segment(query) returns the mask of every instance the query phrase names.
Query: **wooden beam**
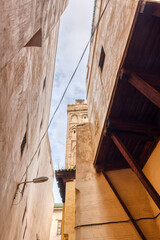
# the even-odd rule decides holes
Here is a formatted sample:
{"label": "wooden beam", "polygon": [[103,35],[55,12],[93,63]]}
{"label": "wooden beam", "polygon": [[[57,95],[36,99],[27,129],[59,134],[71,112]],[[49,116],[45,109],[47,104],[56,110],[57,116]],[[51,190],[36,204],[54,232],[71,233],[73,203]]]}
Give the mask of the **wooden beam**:
{"label": "wooden beam", "polygon": [[112,139],[115,144],[121,153],[128,163],[139,179],[142,183],[149,194],[159,209],[160,209],[160,197],[156,190],[155,189],[147,178],[144,174],[141,169],[137,163],[130,154],[124,145],[116,134],[112,133],[111,136]]}
{"label": "wooden beam", "polygon": [[159,17],[160,19],[160,3],[155,3],[154,11],[153,12],[153,16]]}
{"label": "wooden beam", "polygon": [[141,78],[137,75],[134,73],[130,73],[128,80],[129,83],[133,86],[139,91],[154,104],[159,108],[160,108],[160,93],[152,87]]}
{"label": "wooden beam", "polygon": [[105,172],[103,172],[103,174],[105,178],[110,186],[112,190],[116,196],[124,210],[128,216],[130,220],[134,226],[141,238],[141,239],[146,240],[146,238],[140,228],[137,224],[130,212],[126,205],[125,204],[115,188]]}
{"label": "wooden beam", "polygon": [[146,135],[150,137],[159,137],[160,135],[160,128],[155,126],[150,125],[139,122],[135,122],[123,120],[115,119],[110,119],[110,122],[109,127],[111,130],[112,131],[117,130],[126,132],[135,133],[139,134],[139,137],[141,134],[143,138],[144,135]]}

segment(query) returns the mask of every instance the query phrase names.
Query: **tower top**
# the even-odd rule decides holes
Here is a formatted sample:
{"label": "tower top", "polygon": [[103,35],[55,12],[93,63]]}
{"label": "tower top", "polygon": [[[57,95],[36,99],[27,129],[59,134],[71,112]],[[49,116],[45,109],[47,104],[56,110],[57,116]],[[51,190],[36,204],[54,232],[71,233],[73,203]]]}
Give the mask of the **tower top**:
{"label": "tower top", "polygon": [[78,104],[85,104],[85,100],[83,99],[76,99],[75,102],[76,106]]}
{"label": "tower top", "polygon": [[78,111],[83,111],[84,109],[84,111],[88,110],[87,104],[86,104],[84,99],[76,99],[75,102],[75,104],[69,105],[71,104],[67,105],[67,112]]}

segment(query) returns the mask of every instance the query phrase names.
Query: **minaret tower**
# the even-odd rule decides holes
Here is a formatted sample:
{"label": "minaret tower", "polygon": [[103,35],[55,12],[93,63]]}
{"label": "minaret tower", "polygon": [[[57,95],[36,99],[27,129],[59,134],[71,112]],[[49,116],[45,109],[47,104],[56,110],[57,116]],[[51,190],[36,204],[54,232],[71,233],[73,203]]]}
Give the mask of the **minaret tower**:
{"label": "minaret tower", "polygon": [[84,100],[75,100],[75,104],[73,105],[68,105],[67,112],[67,130],[66,149],[66,153],[65,164],[65,168],[74,168],[76,164],[76,126],[80,124],[82,124],[88,122],[88,109],[87,105]]}

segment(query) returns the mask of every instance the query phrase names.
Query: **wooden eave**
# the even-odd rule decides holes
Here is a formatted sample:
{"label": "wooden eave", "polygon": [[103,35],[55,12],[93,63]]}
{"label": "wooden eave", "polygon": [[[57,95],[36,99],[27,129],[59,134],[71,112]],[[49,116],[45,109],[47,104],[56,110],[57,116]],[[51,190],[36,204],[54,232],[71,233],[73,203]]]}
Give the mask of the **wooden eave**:
{"label": "wooden eave", "polygon": [[57,180],[60,193],[62,200],[63,204],[65,201],[65,194],[66,182],[70,182],[74,180],[75,179],[75,175],[76,171],[75,169],[65,169],[63,170],[57,170],[55,171],[56,179]]}
{"label": "wooden eave", "polygon": [[103,171],[110,170],[122,169],[130,167],[121,153],[113,141],[112,134],[116,134],[121,140],[129,152],[137,162],[141,169],[143,168],[151,154],[155,148],[159,140],[160,134],[160,3],[147,2],[143,11],[138,14],[128,48],[119,73],[118,82],[115,87],[114,95],[112,99],[112,103],[110,105],[110,111],[107,117],[97,154],[94,164],[97,170]]}

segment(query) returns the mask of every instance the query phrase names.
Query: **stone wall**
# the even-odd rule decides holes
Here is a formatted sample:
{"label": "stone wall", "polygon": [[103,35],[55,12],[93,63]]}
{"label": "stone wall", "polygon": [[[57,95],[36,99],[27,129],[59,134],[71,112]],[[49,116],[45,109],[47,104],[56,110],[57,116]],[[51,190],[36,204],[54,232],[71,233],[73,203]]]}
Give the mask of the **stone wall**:
{"label": "stone wall", "polygon": [[[134,17],[137,9],[138,4],[138,0],[129,0],[125,1],[115,0],[111,0],[108,5],[101,21],[98,28],[95,33],[91,44],[88,65],[88,72],[86,81],[87,89],[87,99],[89,120],[91,123],[91,131],[92,135],[94,156],[95,156],[100,139],[103,129],[106,117],[110,110],[110,104],[120,65],[121,64],[126,46],[133,22]],[[102,12],[108,0],[97,0],[95,12],[94,27],[95,27]],[[105,58],[105,63],[102,72],[99,66],[99,64],[102,46],[106,55]]]}
{"label": "stone wall", "polygon": [[[1,20],[0,27],[3,31],[0,47],[1,62],[0,69],[0,87],[1,91],[0,100],[0,150],[1,154],[0,169],[0,238],[4,240],[34,239],[39,240],[44,240],[49,239],[50,227],[52,219],[53,205],[53,196],[52,192],[53,186],[53,170],[49,140],[47,134],[31,164],[32,157],[48,125],[53,81],[55,60],[56,54],[59,29],[59,18],[66,5],[67,1],[60,0],[57,4],[56,1],[22,1],[13,1],[9,2],[3,1],[1,5]],[[43,25],[42,30],[43,40],[41,46],[37,47],[25,47],[26,43],[33,37],[35,32],[41,27],[41,23]],[[25,180],[30,180],[40,176],[45,176],[49,177],[49,181],[41,184],[22,184],[16,195],[17,184]]]}

